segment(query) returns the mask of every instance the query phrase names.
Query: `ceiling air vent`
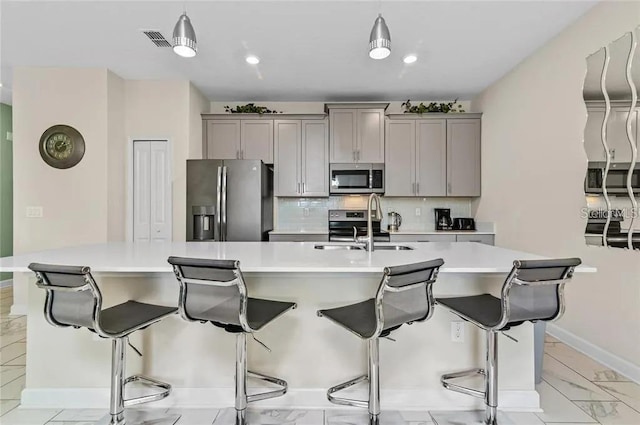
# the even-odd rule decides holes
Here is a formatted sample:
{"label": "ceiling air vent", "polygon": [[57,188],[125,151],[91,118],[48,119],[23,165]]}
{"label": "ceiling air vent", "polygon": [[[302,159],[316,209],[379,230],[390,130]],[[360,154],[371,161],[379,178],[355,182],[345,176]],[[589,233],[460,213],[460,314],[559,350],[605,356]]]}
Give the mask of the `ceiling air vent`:
{"label": "ceiling air vent", "polygon": [[172,47],[172,46],[164,37],[159,31],[153,30],[143,30],[143,33],[154,43],[156,47]]}

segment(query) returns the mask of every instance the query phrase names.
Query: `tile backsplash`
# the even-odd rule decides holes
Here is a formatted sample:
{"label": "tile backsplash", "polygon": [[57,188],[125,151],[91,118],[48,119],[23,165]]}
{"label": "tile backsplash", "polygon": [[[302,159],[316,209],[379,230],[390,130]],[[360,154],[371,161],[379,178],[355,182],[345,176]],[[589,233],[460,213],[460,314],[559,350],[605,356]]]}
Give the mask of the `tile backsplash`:
{"label": "tile backsplash", "polygon": [[[279,230],[306,230],[327,229],[328,209],[366,209],[368,196],[334,196],[327,198],[276,198],[276,222],[274,227]],[[381,197],[381,206],[383,213],[382,227],[386,229],[388,212],[393,211],[400,213],[403,220],[401,230],[427,231],[435,230],[434,208],[450,208],[452,217],[471,217],[471,199],[463,198],[389,198]],[[418,209],[421,215],[415,214]]]}

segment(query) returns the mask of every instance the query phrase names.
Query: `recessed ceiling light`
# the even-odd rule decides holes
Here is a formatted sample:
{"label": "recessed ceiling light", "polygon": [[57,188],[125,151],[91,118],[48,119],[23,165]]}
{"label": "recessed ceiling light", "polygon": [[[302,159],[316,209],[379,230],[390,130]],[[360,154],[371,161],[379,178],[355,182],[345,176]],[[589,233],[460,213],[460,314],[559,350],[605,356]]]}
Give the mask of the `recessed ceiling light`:
{"label": "recessed ceiling light", "polygon": [[2,83],[0,83],[0,87],[2,87]]}
{"label": "recessed ceiling light", "polygon": [[417,56],[412,54],[411,54],[404,57],[403,60],[405,64],[411,64],[417,61]]}
{"label": "recessed ceiling light", "polygon": [[252,65],[256,65],[259,64],[260,60],[258,57],[252,55],[246,57],[246,62]]}

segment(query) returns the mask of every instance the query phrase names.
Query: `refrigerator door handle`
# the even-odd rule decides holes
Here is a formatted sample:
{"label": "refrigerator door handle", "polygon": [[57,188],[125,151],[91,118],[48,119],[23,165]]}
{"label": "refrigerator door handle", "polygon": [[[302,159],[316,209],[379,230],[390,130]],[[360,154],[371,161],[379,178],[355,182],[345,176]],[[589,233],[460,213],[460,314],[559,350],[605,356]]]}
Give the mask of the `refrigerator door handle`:
{"label": "refrigerator door handle", "polygon": [[222,224],[222,236],[221,241],[227,241],[227,167],[223,165],[222,170],[222,194],[221,192],[222,204],[221,218]]}
{"label": "refrigerator door handle", "polygon": [[219,242],[222,240],[221,214],[222,207],[221,200],[222,173],[222,168],[220,165],[217,170],[217,177],[216,198],[217,202],[216,203],[216,215],[215,220],[216,220],[214,232],[214,236],[217,236]]}

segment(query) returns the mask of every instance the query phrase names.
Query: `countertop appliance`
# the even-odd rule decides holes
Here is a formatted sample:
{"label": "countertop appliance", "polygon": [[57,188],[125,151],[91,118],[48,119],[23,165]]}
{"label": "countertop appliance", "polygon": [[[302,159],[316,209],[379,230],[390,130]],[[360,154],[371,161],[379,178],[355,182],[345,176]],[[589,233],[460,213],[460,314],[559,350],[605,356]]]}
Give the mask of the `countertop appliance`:
{"label": "countertop appliance", "polygon": [[[628,193],[627,186],[627,178],[631,163],[611,163],[609,171],[607,175],[606,186],[608,193],[614,195],[618,194],[625,195]],[[585,179],[585,193],[592,194],[603,194],[603,179],[606,162],[589,162],[588,165],[587,175]],[[632,191],[636,196],[640,194],[640,161],[632,171],[631,180]]]}
{"label": "countertop appliance", "polygon": [[[344,242],[353,242],[354,238],[354,232],[353,228],[355,227],[357,232],[356,236],[367,236],[367,210],[329,210],[328,217],[329,241]],[[389,233],[381,229],[380,220],[373,219],[372,223],[374,238],[374,242],[389,242],[390,238]]]}
{"label": "countertop appliance", "polygon": [[389,212],[388,215],[388,229],[391,233],[392,232],[398,231],[402,223],[402,217],[399,213],[395,212]]}
{"label": "countertop appliance", "polygon": [[450,209],[446,208],[434,208],[435,218],[435,230],[453,230],[453,222],[452,222]]}
{"label": "countertop appliance", "polygon": [[453,230],[463,230],[474,231],[476,230],[475,221],[473,218],[454,218],[453,221]]}
{"label": "countertop appliance", "polygon": [[259,160],[224,160],[208,159],[206,160],[187,160],[187,241],[201,240],[194,235],[195,224],[200,218],[192,213],[200,211],[194,206],[210,206],[215,210],[213,236],[215,241],[268,241],[268,232],[273,229],[273,170]]}
{"label": "countertop appliance", "polygon": [[376,193],[380,194],[384,193],[384,164],[359,163],[357,164],[330,164],[330,194],[365,194]]}

